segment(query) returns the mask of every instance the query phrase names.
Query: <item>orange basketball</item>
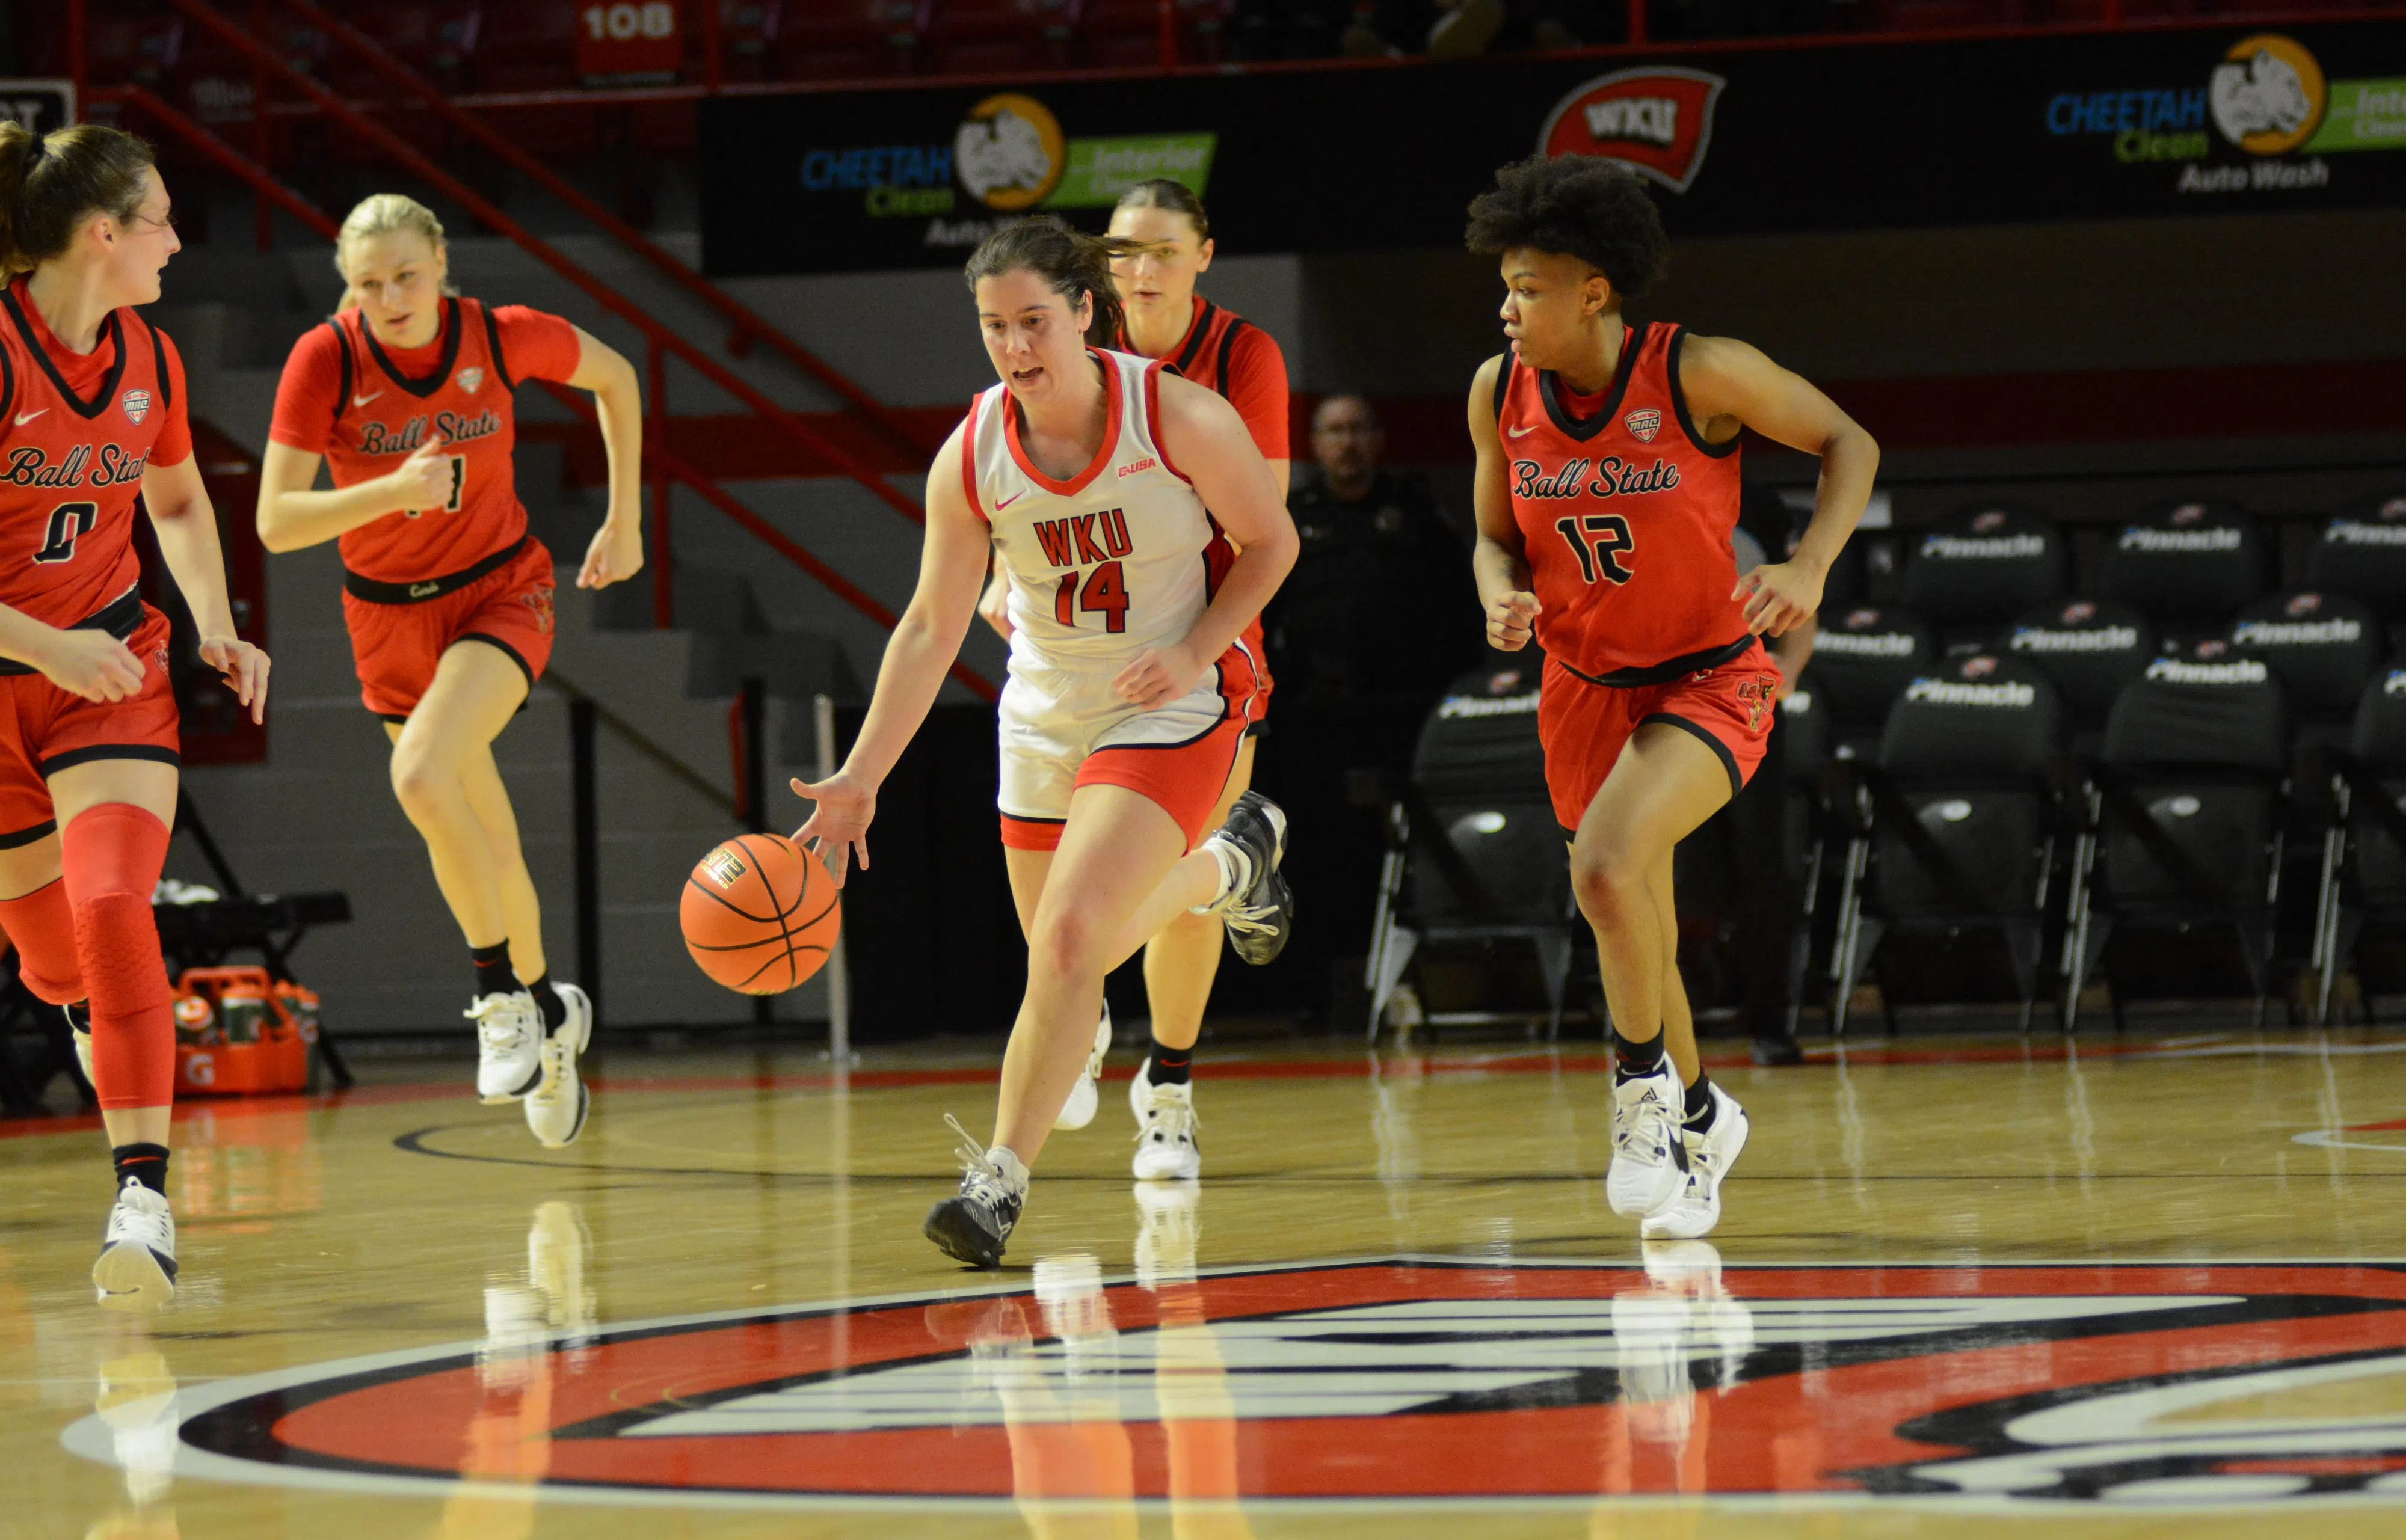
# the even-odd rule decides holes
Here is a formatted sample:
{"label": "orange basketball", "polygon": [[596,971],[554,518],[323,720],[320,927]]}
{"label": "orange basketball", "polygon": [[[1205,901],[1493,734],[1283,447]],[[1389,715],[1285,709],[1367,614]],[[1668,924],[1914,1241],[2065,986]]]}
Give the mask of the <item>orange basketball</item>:
{"label": "orange basketball", "polygon": [[821,862],[781,837],[750,833],[724,841],[701,859],[689,875],[681,898],[681,928],[689,952],[704,972],[729,989],[761,996],[783,993],[800,984],[823,966],[842,926],[840,897],[832,878]]}

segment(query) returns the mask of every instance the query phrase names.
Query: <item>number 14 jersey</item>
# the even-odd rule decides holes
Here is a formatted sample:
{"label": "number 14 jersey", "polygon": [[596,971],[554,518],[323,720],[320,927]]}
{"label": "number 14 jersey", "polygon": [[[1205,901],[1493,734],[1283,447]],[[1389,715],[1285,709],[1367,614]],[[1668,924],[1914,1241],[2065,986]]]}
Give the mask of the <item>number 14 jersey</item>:
{"label": "number 14 jersey", "polygon": [[1550,658],[1595,684],[1649,685],[1730,662],[1751,643],[1740,604],[1730,597],[1737,580],[1730,540],[1740,510],[1739,444],[1707,445],[1691,416],[1677,378],[1684,328],[1653,321],[1625,332],[1618,368],[1600,403],[1575,399],[1551,372],[1532,371],[1507,353],[1495,387],[1495,406],[1511,503],[1541,608],[1535,635]]}
{"label": "number 14 jersey", "polygon": [[1144,650],[1179,642],[1203,613],[1233,553],[1191,485],[1169,459],[1157,436],[1160,362],[1113,351],[1089,350],[1103,369],[1107,421],[1095,458],[1071,479],[1056,480],[1037,468],[1022,447],[1018,411],[1002,384],[989,389],[973,403],[963,436],[965,494],[987,523],[1009,580],[1014,670],[1024,661],[1078,672],[1115,671]]}

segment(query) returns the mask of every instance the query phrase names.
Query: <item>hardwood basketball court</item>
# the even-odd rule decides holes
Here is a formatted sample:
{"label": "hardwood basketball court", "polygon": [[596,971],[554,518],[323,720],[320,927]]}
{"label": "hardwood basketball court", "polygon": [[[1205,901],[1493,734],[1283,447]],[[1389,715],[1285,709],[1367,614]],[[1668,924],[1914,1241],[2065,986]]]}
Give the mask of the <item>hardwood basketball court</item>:
{"label": "hardwood basketball court", "polygon": [[577,1147],[540,1151],[513,1109],[478,1107],[459,1066],[414,1066],[344,1097],[198,1104],[180,1113],[173,1186],[184,1283],[173,1310],[150,1321],[95,1309],[86,1278],[108,1189],[89,1123],[0,1127],[8,1204],[0,1243],[0,1459],[14,1475],[0,1533],[167,1536],[1141,1535],[2230,1535],[2307,1521],[2326,1537],[2396,1533],[2406,1502],[2406,1038],[2206,1034],[2101,1043],[1892,1039],[1784,1071],[1717,1066],[1755,1123],[1712,1242],[1646,1246],[1602,1201],[1608,1119],[1600,1055],[1468,1044],[1373,1054],[1325,1045],[1203,1058],[1198,1094],[1206,1178],[1192,1201],[1131,1191],[1123,1062],[1092,1128],[1054,1137],[1000,1275],[965,1273],[919,1237],[920,1216],[954,1181],[943,1111],[982,1132],[992,1108],[987,1061],[873,1056],[838,1086],[811,1057],[617,1055]]}

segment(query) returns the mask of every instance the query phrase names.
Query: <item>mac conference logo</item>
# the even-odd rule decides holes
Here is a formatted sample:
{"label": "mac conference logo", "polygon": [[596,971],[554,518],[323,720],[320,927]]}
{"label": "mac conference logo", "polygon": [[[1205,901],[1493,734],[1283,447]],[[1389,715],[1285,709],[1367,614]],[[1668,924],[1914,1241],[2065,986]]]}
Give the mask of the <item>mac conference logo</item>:
{"label": "mac conference logo", "polygon": [[[2398,1499],[2406,1484],[2406,1269],[2370,1264],[2193,1264],[1727,1266],[1700,1242],[1649,1248],[1643,1264],[1410,1257],[1221,1272],[1151,1289],[1040,1261],[1033,1287],[856,1301],[847,1307],[745,1310],[384,1355],[187,1387],[175,1401],[175,1476],[417,1495],[497,1495],[609,1504],[810,1505],[831,1501],[1350,1504],[1478,1500],[1594,1505],[1654,1493],[1777,1505],[1914,1503],[1996,1512],[2062,1504],[2118,1512]],[[117,1460],[113,1425],[94,1415],[63,1435],[73,1452]]]}
{"label": "mac conference logo", "polygon": [[1715,105],[1726,83],[1721,77],[1692,69],[1664,66],[1614,72],[1589,81],[1562,99],[1548,117],[1539,136],[1539,151],[1550,157],[1577,154],[1617,160],[1675,191],[1685,192],[1700,170],[1710,143]]}

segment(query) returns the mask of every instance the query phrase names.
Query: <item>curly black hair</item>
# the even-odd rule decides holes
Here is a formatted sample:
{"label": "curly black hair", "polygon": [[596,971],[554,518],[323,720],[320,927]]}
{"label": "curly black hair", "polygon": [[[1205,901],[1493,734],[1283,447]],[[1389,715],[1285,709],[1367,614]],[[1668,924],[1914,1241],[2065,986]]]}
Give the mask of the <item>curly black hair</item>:
{"label": "curly black hair", "polygon": [[1486,257],[1522,247],[1579,258],[1604,274],[1617,293],[1635,299],[1662,277],[1668,264],[1669,242],[1656,205],[1638,176],[1621,162],[1595,157],[1538,155],[1498,169],[1494,186],[1471,201],[1465,240],[1469,250]]}

